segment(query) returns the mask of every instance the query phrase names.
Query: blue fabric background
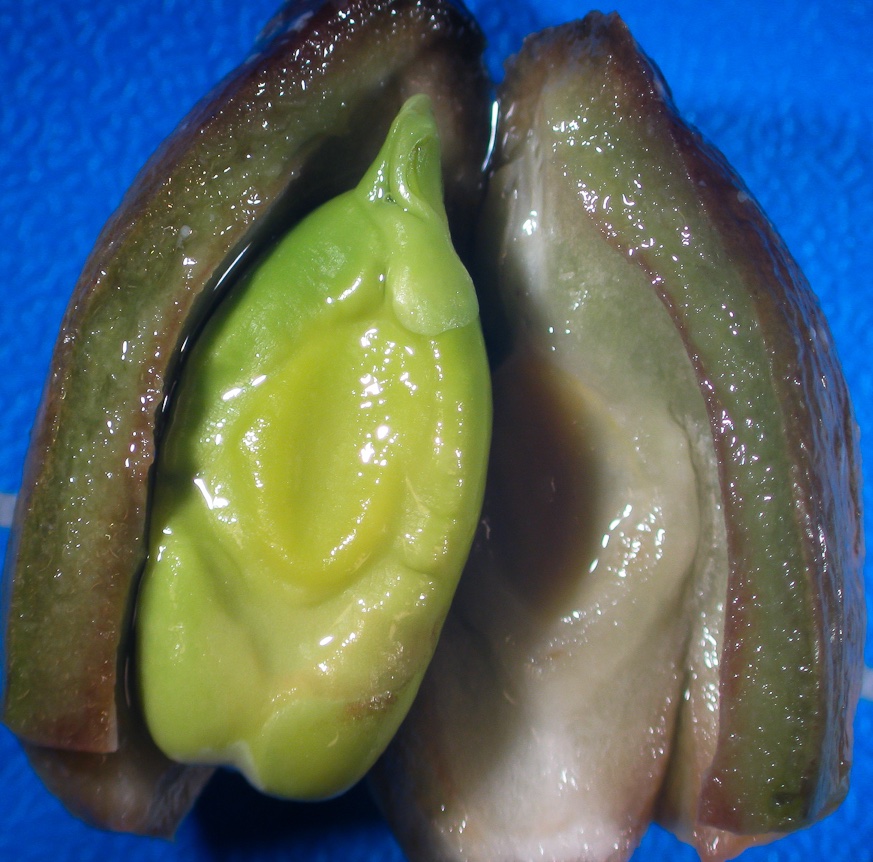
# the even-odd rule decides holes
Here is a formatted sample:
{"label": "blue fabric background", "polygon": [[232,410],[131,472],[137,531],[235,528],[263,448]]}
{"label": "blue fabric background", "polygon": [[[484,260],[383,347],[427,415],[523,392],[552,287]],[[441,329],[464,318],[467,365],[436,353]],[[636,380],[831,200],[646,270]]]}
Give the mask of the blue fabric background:
{"label": "blue fabric background", "polygon": [[[57,328],[71,288],[98,231],[141,164],[197,98],[240,60],[279,0],[50,0],[46,3],[0,0],[0,416],[0,494],[16,492],[30,427]],[[711,2],[627,0],[618,8],[641,43],[663,69],[680,109],[722,149],[763,204],[807,274],[831,322],[861,424],[867,476],[867,512],[873,511],[870,496],[873,377],[867,368],[873,343],[870,276],[873,215],[873,74],[868,47],[873,39],[873,7],[866,2],[807,0],[760,5],[756,0],[715,0]],[[220,775],[172,843],[98,833],[70,818],[30,773],[14,739],[0,729],[0,860],[158,860],[402,860],[401,853],[362,789],[336,802],[315,806],[290,805],[258,797],[232,775]],[[851,794],[842,808],[825,822],[773,846],[747,852],[747,862],[784,862],[815,859],[873,861],[873,702],[862,700],[856,726],[856,763]],[[470,4],[490,39],[489,61],[495,74],[526,33],[585,14],[588,8],[559,0],[476,0]],[[694,854],[654,828],[634,858],[638,862],[693,859]],[[873,575],[867,566],[868,594],[873,594]],[[873,666],[873,648],[868,637],[867,664]],[[0,554],[8,533],[0,528]]]}

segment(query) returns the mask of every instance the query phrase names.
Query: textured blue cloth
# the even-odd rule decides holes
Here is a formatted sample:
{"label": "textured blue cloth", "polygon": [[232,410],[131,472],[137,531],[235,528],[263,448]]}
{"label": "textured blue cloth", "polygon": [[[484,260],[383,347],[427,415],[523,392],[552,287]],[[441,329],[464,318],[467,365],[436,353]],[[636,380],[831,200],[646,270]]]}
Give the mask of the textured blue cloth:
{"label": "textured blue cloth", "polygon": [[[41,4],[0,0],[0,292],[0,411],[0,495],[16,492],[30,428],[57,328],[74,280],[96,235],[140,165],[198,97],[241,59],[278,0],[88,0],[53,0]],[[648,0],[628,0],[618,9],[670,82],[679,108],[722,149],[763,204],[809,277],[830,320],[856,406],[868,478],[873,460],[873,378],[868,369],[873,340],[870,231],[873,224],[873,78],[868,47],[873,39],[873,7],[861,0],[826,5],[822,0],[792,0],[763,7],[755,0],[678,1],[659,5]],[[0,860],[187,860],[402,860],[402,855],[363,790],[323,806],[295,806],[261,798],[234,776],[219,775],[173,843],[102,834],[70,818],[32,776],[12,736],[0,729]],[[748,862],[827,859],[873,861],[873,703],[865,701],[859,709],[853,789],[845,805],[825,822],[773,846],[747,852]],[[579,16],[588,10],[562,0],[479,0],[470,4],[490,39],[489,61],[495,74],[526,33]],[[654,828],[634,858],[640,862],[692,859],[694,854]],[[868,594],[873,594],[873,578],[867,566]],[[0,528],[0,553],[8,532]],[[873,664],[869,637],[866,663]]]}

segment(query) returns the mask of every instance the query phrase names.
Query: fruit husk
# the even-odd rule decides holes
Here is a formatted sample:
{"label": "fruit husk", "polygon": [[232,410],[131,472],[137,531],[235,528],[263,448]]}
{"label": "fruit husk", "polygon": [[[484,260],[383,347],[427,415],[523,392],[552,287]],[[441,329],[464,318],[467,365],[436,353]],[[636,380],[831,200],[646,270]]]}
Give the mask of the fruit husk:
{"label": "fruit husk", "polygon": [[[639,210],[653,199],[640,194],[635,214],[663,242],[650,245],[630,230],[629,208],[603,220],[602,230],[647,273],[685,341],[707,404],[719,470],[728,541],[729,569],[720,675],[719,738],[712,763],[702,785],[698,818],[707,825],[746,835],[795,829],[822,817],[838,805],[848,790],[853,716],[859,693],[865,625],[862,580],[863,546],[857,425],[830,331],[808,282],[747,188],[720,154],[680,119],[664,81],[617,16],[589,19],[592,55],[608,56],[618,111],[635,122],[628,139],[616,128],[614,142],[645,147],[645,179],[666,183],[659,210]],[[686,219],[694,225],[686,201],[706,219],[723,250],[717,263],[691,261],[678,242]],[[616,184],[629,189],[632,170],[628,165]],[[734,327],[748,323],[751,334],[734,338]],[[731,273],[719,280],[716,265]],[[760,336],[760,349],[747,346]]]}
{"label": "fruit husk", "polygon": [[[261,35],[253,55],[199,103],[146,164],[99,237],[76,286],[61,327],[29,449],[8,548],[4,576],[6,635],[4,722],[25,742],[35,767],[72,810],[99,826],[165,834],[171,832],[202,784],[159,755],[142,727],[127,679],[137,579],[145,557],[151,470],[176,371],[186,344],[233,281],[280,234],[315,206],[354,185],[375,155],[394,116],[408,96],[421,91],[431,97],[441,134],[447,210],[461,249],[482,188],[481,166],[488,140],[487,79],[480,59],[484,40],[463,7],[440,0],[310,0],[286,3]],[[131,772],[175,799],[169,816],[147,793],[119,794],[118,805],[106,804],[113,778]]]}

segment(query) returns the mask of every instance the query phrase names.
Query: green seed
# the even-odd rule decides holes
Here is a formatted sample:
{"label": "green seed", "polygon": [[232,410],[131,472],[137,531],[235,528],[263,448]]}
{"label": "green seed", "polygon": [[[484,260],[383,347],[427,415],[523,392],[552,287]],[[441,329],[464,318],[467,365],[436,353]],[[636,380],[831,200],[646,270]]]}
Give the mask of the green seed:
{"label": "green seed", "polygon": [[490,429],[489,378],[473,285],[453,250],[442,202],[438,137],[426,98],[413,98],[401,111],[376,162],[356,189],[324,205],[286,236],[210,322],[186,362],[159,464],[151,523],[151,550],[137,612],[140,684],[147,723],[160,748],[176,761],[232,764],[267,792],[295,798],[329,797],[355,782],[380,754],[408,710],[430,658],[479,518]]}

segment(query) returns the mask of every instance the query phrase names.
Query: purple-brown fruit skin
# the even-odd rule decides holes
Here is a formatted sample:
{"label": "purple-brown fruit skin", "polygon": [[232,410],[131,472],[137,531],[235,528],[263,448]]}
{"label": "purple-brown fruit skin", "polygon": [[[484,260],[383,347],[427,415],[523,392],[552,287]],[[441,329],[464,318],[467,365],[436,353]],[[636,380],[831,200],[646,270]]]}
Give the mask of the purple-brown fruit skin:
{"label": "purple-brown fruit skin", "polygon": [[[652,162],[678,160],[749,295],[766,352],[772,400],[752,407],[773,407],[779,416],[744,414],[746,406],[732,396],[734,371],[721,368],[743,359],[727,338],[732,297],[724,296],[724,320],[710,322],[703,313],[705,285],[684,282],[681,264],[671,272],[667,251],[637,246],[620,214],[600,225],[605,236],[646,272],[684,340],[707,405],[720,474],[730,561],[723,653],[720,668],[720,735],[714,762],[704,782],[699,815],[705,824],[744,834],[792,829],[819,818],[839,804],[848,789],[853,715],[859,692],[865,627],[862,576],[863,547],[857,426],[829,329],[809,285],[765,215],[721,155],[680,119],[661,74],[642,52],[618,16],[593,13],[581,22],[531,40],[508,74],[500,107],[513,117],[545,71],[572,68],[567,59],[581,44],[607,67],[622,122],[634,124],[650,148],[644,156]],[[768,508],[746,457],[762,448],[753,434],[771,435],[765,443],[783,450],[788,468],[778,479],[790,494],[790,535],[781,542],[758,536]],[[774,606],[763,605],[761,594],[770,592]],[[781,569],[783,558],[802,563]],[[664,213],[671,211],[665,188]],[[758,731],[769,727],[769,739]]]}
{"label": "purple-brown fruit skin", "polygon": [[[464,8],[446,0],[307,0],[285,4],[258,40],[254,54],[193,110],[144,167],[98,239],[77,284],[62,324],[32,438],[8,549],[4,575],[7,629],[4,721],[23,741],[38,772],[78,815],[101,826],[162,834],[171,833],[208,776],[209,770],[184,770],[162,757],[144,730],[128,687],[128,642],[138,575],[144,561],[150,475],[161,424],[183,348],[237,274],[278,235],[319,204],[354,185],[375,155],[393,118],[408,96],[422,91],[431,97],[442,138],[447,210],[461,248],[482,190],[481,168],[488,140],[488,83],[482,62],[483,38]],[[119,782],[141,789],[121,793]]]}

